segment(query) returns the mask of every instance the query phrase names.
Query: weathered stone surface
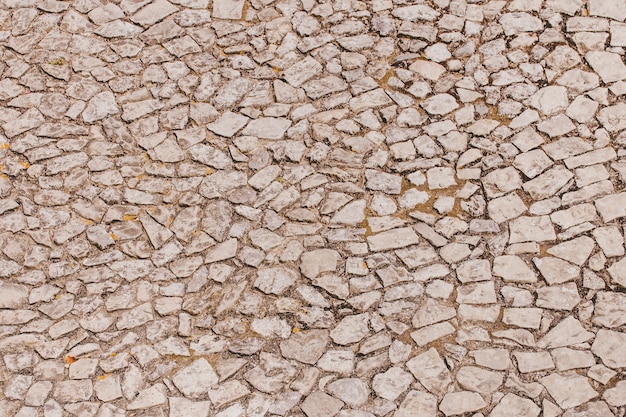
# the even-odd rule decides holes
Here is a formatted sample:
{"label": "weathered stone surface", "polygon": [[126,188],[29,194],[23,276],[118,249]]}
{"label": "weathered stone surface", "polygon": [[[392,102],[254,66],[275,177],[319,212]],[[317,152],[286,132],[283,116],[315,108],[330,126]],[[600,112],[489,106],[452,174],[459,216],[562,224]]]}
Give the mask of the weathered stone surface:
{"label": "weathered stone surface", "polygon": [[310,279],[316,278],[319,274],[327,272],[334,272],[337,267],[337,263],[340,257],[337,251],[329,249],[319,249],[317,250],[303,253],[301,257],[301,263],[300,268],[303,275]]}
{"label": "weathered stone surface", "polygon": [[451,377],[449,372],[443,361],[438,353],[434,348],[430,349],[407,362],[407,367],[419,382],[427,389],[435,395],[440,395],[445,392],[448,385],[452,383]]}
{"label": "weathered stone surface", "polygon": [[198,359],[192,363],[187,367],[182,369],[173,377],[172,381],[184,396],[191,398],[198,398],[203,397],[207,393],[209,389],[214,387],[218,382],[218,377],[217,375],[209,363],[204,359]]}
{"label": "weathered stone surface", "polygon": [[415,232],[410,228],[401,228],[399,229],[394,229],[386,232],[382,232],[376,235],[370,236],[367,239],[371,251],[382,251],[400,248],[419,243],[419,238]]}
{"label": "weathered stone surface", "polygon": [[626,156],[626,63],[626,7],[622,0],[372,1],[117,0],[113,1],[2,0],[0,4],[2,59],[0,70],[0,336],[2,396],[0,416],[93,416],[154,415],[187,416],[428,417],[460,415],[573,417],[622,415],[626,268],[624,237]]}
{"label": "weathered stone surface", "polygon": [[575,407],[584,403],[599,395],[589,383],[587,378],[576,375],[565,377],[558,374],[552,374],[539,380],[541,382],[560,407],[566,409]]}
{"label": "weathered stone surface", "polygon": [[623,333],[610,330],[600,329],[597,334],[592,346],[591,351],[596,355],[601,358],[603,363],[608,367],[613,368],[620,368],[625,366],[625,358],[624,353],[626,350],[625,344],[626,340],[626,335]]}
{"label": "weathered stone surface", "polygon": [[533,402],[530,399],[524,398],[512,393],[507,393],[500,401],[492,411],[489,417],[503,417],[510,414],[511,410],[515,410],[516,414],[525,417],[537,417],[542,410]]}
{"label": "weathered stone surface", "polygon": [[318,417],[333,416],[337,414],[344,404],[343,402],[331,396],[320,391],[315,391],[306,398],[300,407],[307,417]]}
{"label": "weathered stone surface", "polygon": [[325,330],[312,330],[304,332],[298,332],[291,335],[290,338],[280,343],[280,349],[282,354],[287,358],[297,360],[304,363],[311,364],[316,363],[323,353],[329,340],[329,333]]}

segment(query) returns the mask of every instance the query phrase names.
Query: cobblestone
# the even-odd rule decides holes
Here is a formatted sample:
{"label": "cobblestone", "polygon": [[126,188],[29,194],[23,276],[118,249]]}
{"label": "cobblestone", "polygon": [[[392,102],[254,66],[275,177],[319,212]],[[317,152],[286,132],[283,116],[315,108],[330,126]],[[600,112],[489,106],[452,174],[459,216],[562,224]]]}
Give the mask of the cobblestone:
{"label": "cobblestone", "polygon": [[626,260],[625,256],[626,94],[626,2],[615,0],[331,0],[0,0],[0,416],[189,416],[400,417],[452,415],[545,417],[622,416],[626,413]]}

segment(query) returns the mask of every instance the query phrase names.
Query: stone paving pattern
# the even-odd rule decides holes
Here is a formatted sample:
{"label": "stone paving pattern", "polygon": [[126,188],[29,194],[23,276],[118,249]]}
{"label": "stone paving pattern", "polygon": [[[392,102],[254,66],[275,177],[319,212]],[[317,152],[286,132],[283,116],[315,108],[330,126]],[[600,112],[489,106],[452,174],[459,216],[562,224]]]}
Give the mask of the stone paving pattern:
{"label": "stone paving pattern", "polygon": [[0,416],[37,417],[263,417],[428,417],[460,415],[478,417],[623,417],[626,411],[626,263],[624,237],[626,210],[626,64],[626,1],[619,0],[0,0]]}

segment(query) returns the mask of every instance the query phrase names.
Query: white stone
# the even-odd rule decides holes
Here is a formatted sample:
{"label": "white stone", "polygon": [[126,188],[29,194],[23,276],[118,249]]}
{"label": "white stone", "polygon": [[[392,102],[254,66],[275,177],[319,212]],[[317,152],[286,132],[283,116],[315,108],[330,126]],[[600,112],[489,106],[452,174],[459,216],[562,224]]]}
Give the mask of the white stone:
{"label": "white stone", "polygon": [[214,133],[221,136],[226,137],[233,137],[233,135],[244,127],[247,123],[249,119],[241,114],[228,111],[220,116],[217,120],[207,125],[207,128]]}
{"label": "white stone", "polygon": [[479,410],[485,407],[487,404],[483,399],[480,394],[468,391],[456,391],[458,392],[447,393],[443,398],[438,408],[447,416],[458,415]]}
{"label": "white stone", "polygon": [[440,395],[446,392],[447,387],[452,383],[450,373],[444,363],[436,349],[430,348],[429,350],[416,356],[407,362],[407,368],[422,385],[431,392],[436,395]]}
{"label": "white stone", "polygon": [[577,375],[564,376],[554,373],[539,380],[546,388],[549,393],[555,400],[560,407],[566,409],[572,408],[587,402],[599,395],[588,382],[587,378]]}
{"label": "white stone", "polygon": [[219,19],[230,19],[237,20],[242,18],[243,14],[244,0],[215,0],[213,3],[212,17]]}
{"label": "white stone", "polygon": [[214,387],[218,382],[218,377],[210,364],[203,358],[195,361],[175,374],[172,381],[184,396],[191,398],[200,398],[206,395],[209,389]]}
{"label": "white stone", "polygon": [[537,91],[534,95],[530,97],[530,105],[534,107],[545,115],[550,116],[557,114],[567,108],[569,102],[566,88],[559,86],[548,86]]}
{"label": "white stone", "polygon": [[444,115],[453,111],[460,107],[453,96],[444,93],[433,96],[423,101],[420,105],[424,110],[430,114],[439,115]]}
{"label": "white stone", "polygon": [[593,69],[602,79],[606,84],[626,79],[626,66],[619,55],[614,53],[602,51],[590,51],[585,55],[585,59]]}
{"label": "white stone", "polygon": [[512,393],[507,393],[494,408],[488,417],[506,417],[510,416],[511,410],[515,410],[516,416],[523,417],[538,417],[541,410],[532,400],[518,396]]}
{"label": "white stone", "polygon": [[[257,137],[263,139],[271,139],[275,140],[282,139],[286,131],[291,125],[291,121],[285,118],[265,117],[264,117],[250,121],[241,133],[243,135],[248,135]],[[227,2],[231,0],[223,0]]]}

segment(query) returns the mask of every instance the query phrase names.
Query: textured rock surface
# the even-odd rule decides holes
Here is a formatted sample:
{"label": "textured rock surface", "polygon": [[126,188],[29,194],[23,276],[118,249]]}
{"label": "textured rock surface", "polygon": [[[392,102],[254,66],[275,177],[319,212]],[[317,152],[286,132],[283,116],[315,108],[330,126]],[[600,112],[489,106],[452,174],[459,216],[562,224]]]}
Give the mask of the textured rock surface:
{"label": "textured rock surface", "polygon": [[622,0],[114,0],[0,0],[0,416],[340,417],[541,416],[623,416],[626,412],[626,260],[625,256],[626,182],[626,3]]}

